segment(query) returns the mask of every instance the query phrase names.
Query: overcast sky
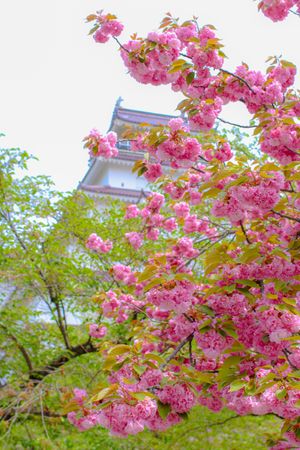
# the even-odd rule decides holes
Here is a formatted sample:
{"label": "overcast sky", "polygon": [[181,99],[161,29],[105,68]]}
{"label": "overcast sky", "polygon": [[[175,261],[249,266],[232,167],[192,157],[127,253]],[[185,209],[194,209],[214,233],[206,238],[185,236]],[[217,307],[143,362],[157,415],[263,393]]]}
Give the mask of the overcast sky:
{"label": "overcast sky", "polygon": [[[31,173],[51,175],[59,189],[66,190],[75,188],[86,172],[88,157],[82,146],[82,138],[95,126],[103,133],[107,131],[116,100],[120,96],[124,98],[123,106],[135,109],[174,114],[178,99],[168,87],[155,87],[138,84],[127,75],[114,42],[103,45],[95,43],[87,34],[90,26],[83,21],[88,14],[100,9],[116,14],[126,27],[120,39],[124,42],[133,31],[143,36],[149,31],[156,29],[163,15],[168,11],[184,20],[196,14],[201,25],[214,23],[225,46],[224,50],[228,57],[224,68],[232,70],[243,61],[248,63],[251,68],[264,70],[266,58],[271,55],[281,55],[300,66],[299,37],[299,18],[291,14],[285,22],[275,24],[257,12],[257,4],[251,0],[153,0],[149,1],[127,0],[25,0],[1,0],[0,5],[0,36],[1,56],[0,87],[1,93],[0,130],[7,136],[1,139],[3,147],[22,147],[39,158],[39,162],[31,166]],[[248,120],[240,105],[223,111],[222,118],[240,122]]]}

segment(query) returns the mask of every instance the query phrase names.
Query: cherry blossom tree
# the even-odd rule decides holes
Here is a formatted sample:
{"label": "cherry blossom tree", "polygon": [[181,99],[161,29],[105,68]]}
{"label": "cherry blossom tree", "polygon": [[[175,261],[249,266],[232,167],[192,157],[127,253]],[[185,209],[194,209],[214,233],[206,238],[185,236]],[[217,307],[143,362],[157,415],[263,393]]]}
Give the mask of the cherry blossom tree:
{"label": "cherry blossom tree", "polygon": [[[195,18],[182,23],[167,13],[157,32],[150,32],[145,39],[133,34],[128,42],[121,43],[119,39],[123,27],[114,15],[100,12],[87,18],[93,25],[91,33],[98,44],[113,38],[116,42],[126,69],[135,80],[142,84],[167,85],[184,96],[177,108],[182,114],[164,126],[145,127],[143,131],[127,131],[123,138],[131,141],[131,151],[144,151],[144,158],[135,164],[134,171],[154,183],[153,191],[142,205],[128,205],[125,218],[135,224],[135,230],[125,235],[134,250],[160,238],[164,243],[159,252],[150,249],[146,263],[115,264],[109,272],[114,284],[110,290],[98,292],[99,311],[106,319],[106,324],[90,330],[91,335],[98,339],[98,346],[104,360],[103,370],[107,372],[107,383],[90,392],[74,390],[74,397],[69,406],[69,420],[82,431],[100,424],[116,435],[125,437],[143,430],[164,430],[186,418],[193,406],[200,403],[217,412],[225,406],[240,415],[276,415],[283,419],[282,435],[278,442],[268,441],[273,450],[300,448],[299,410],[300,404],[299,292],[300,284],[299,241],[300,233],[300,183],[299,171],[300,157],[299,94],[293,87],[296,69],[292,63],[277,57],[270,57],[265,73],[250,68],[244,63],[231,70],[225,68],[223,48],[213,26],[199,24]],[[215,127],[224,105],[240,101],[252,117],[249,125],[242,125],[253,132],[254,151],[235,152],[230,136]],[[106,137],[93,130],[86,139],[86,146],[92,156],[114,157],[117,153],[117,136],[112,132]],[[266,0],[259,3],[260,10],[274,21],[284,19],[293,7],[299,8],[299,0]],[[115,322],[125,323],[128,331],[127,342],[116,344],[105,337],[107,327],[113,327]],[[88,245],[96,251],[109,252],[112,244],[93,234]]]}

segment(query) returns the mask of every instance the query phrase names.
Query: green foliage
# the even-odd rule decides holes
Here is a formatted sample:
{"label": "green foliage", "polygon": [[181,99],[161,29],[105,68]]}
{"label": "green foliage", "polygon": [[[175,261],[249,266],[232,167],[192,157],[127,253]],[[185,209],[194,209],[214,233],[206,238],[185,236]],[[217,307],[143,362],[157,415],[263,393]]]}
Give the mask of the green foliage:
{"label": "green foliage", "polygon": [[[51,180],[44,176],[31,177],[26,173],[27,165],[32,158],[27,152],[16,149],[0,149],[0,349],[3,354],[1,358],[0,377],[15,386],[27,379],[33,369],[42,367],[61,355],[68,355],[74,346],[88,341],[87,323],[102,319],[98,314],[99,307],[96,302],[91,302],[91,298],[100,290],[107,290],[112,284],[112,279],[107,273],[109,268],[117,262],[127,263],[134,259],[141,264],[149,247],[139,253],[132,250],[131,246],[119,237],[132,229],[132,225],[123,219],[124,204],[118,201],[106,202],[106,207],[100,211],[93,200],[79,191],[62,194],[55,189]],[[85,244],[88,237],[93,231],[104,239],[113,240],[113,250],[106,255],[101,255],[86,249]],[[112,338],[116,341],[124,339],[125,331],[120,325],[112,329]]]}
{"label": "green foliage", "polygon": [[110,436],[107,430],[99,427],[80,433],[69,424],[66,419],[46,418],[44,428],[40,418],[30,416],[26,421],[17,423],[3,447],[6,450],[24,449],[43,450],[69,449],[84,450],[88,449],[99,450],[146,450],[150,449],[169,450],[266,450],[265,438],[271,431],[273,438],[279,434],[280,426],[279,419],[271,417],[241,417],[232,419],[233,413],[227,410],[215,414],[204,407],[195,407],[190,416],[188,422],[184,421],[180,424],[165,432],[156,433],[145,431],[136,436],[131,436],[125,439],[120,439]]}

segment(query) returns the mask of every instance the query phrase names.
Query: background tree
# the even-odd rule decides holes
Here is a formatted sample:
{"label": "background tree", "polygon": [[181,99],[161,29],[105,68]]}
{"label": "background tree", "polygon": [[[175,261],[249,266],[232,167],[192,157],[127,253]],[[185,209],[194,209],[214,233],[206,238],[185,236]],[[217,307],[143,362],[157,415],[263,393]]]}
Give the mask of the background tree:
{"label": "background tree", "polygon": [[[132,250],[125,240],[120,239],[120,230],[130,231],[130,225],[122,219],[122,205],[117,202],[107,202],[107,208],[99,211],[92,199],[77,191],[65,194],[56,191],[50,179],[44,176],[30,177],[26,171],[28,162],[31,158],[27,153],[18,149],[0,149],[0,263],[2,303],[0,313],[0,335],[1,363],[0,376],[3,386],[1,390],[1,408],[2,419],[8,419],[19,413],[35,409],[37,392],[45,392],[41,382],[72,359],[97,351],[97,346],[89,333],[88,325],[101,320],[92,304],[88,302],[100,289],[107,290],[115,284],[107,269],[115,262],[126,262],[143,257]],[[108,254],[100,253],[86,248],[87,239],[93,230],[105,239],[109,235],[114,244],[114,250]],[[115,341],[122,339],[122,328],[115,327]],[[19,397],[26,398],[25,404]]]}

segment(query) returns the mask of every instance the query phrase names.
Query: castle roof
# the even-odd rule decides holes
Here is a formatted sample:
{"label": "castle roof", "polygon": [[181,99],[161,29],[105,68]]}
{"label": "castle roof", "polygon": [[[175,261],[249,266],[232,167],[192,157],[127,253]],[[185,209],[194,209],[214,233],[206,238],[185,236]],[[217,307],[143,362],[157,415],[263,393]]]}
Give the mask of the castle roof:
{"label": "castle roof", "polygon": [[[121,140],[123,133],[129,126],[134,129],[140,128],[138,124],[149,124],[149,127],[161,125],[166,125],[170,120],[176,116],[130,109],[121,107],[122,98],[121,100],[120,96],[116,103],[108,131],[114,131]],[[99,194],[117,196],[128,196],[122,194],[121,190],[125,191],[126,189],[117,188],[121,192],[117,194],[116,188],[108,186],[90,186],[85,182],[94,177],[91,177],[92,172],[99,169],[100,166],[105,162],[103,158],[95,157],[90,159],[89,168],[83,179],[79,184],[78,188],[90,192],[98,192]],[[118,156],[110,160],[110,163],[123,164],[134,164],[134,162],[143,158],[143,152],[134,152],[130,150],[130,142],[122,140],[117,145],[119,151]],[[136,193],[136,197],[140,197],[141,191],[137,189]],[[143,130],[148,127],[147,126],[143,126]]]}
{"label": "castle roof", "polygon": [[112,119],[109,130],[109,131],[115,131],[120,138],[122,133],[126,128],[127,126],[131,126],[133,128],[139,128],[139,123],[148,124],[151,126],[166,125],[170,120],[176,116],[162,114],[124,108],[120,106],[120,100],[118,100],[113,114]]}
{"label": "castle roof", "polygon": [[149,191],[144,191],[143,189],[139,190],[124,188],[108,186],[89,185],[81,184],[81,189],[87,192],[99,194],[103,196],[109,195],[118,198],[122,197],[131,198],[135,200],[140,199],[149,195]]}

